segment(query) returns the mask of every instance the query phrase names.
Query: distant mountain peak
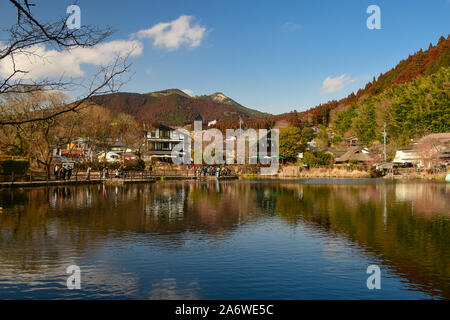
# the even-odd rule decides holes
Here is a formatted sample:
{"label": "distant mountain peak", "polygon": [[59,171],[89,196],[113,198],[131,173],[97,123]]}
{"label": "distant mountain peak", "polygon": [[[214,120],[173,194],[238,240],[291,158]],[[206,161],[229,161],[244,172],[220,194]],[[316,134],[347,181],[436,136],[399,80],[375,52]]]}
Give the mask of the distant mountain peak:
{"label": "distant mountain peak", "polygon": [[199,115],[206,121],[225,119],[249,118],[265,116],[266,114],[243,106],[219,92],[208,95],[191,97],[180,89],[168,89],[164,90],[142,94],[134,93],[116,93],[97,96],[91,99],[99,105],[113,112],[122,112],[133,116],[137,121],[160,122],[170,125],[185,125],[193,122],[195,118]]}
{"label": "distant mountain peak", "polygon": [[[232,99],[228,97],[224,94],[221,92],[217,92],[210,94],[206,95],[206,96],[211,98],[212,100],[217,102],[219,103],[223,103],[233,105],[240,105]],[[201,96],[200,97],[201,99]]]}
{"label": "distant mountain peak", "polygon": [[176,88],[171,88],[173,89],[167,89],[159,91],[151,92],[145,94],[145,95],[149,95],[155,97],[159,97],[173,95],[178,95],[186,97],[190,97],[188,94],[181,90]]}

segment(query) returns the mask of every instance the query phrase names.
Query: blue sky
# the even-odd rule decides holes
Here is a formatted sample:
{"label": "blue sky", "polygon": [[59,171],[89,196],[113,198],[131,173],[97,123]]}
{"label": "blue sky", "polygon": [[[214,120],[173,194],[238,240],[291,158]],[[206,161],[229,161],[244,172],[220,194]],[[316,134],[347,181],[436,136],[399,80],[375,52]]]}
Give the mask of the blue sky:
{"label": "blue sky", "polygon": [[[296,109],[300,111],[332,99],[339,99],[362,87],[375,76],[390,69],[400,61],[421,48],[427,48],[431,41],[434,45],[441,35],[447,36],[450,32],[450,0],[417,1],[413,0],[382,1],[378,0],[264,1],[223,0],[195,1],[95,1],[79,0],[82,24],[111,25],[118,31],[108,40],[139,41],[140,51],[130,58],[134,75],[132,79],[122,90],[130,92],[148,92],[170,88],[189,89],[196,95],[220,91],[245,106],[276,114]],[[66,8],[73,1],[35,1],[40,4],[35,9],[38,16],[47,19],[54,19],[65,14]],[[180,35],[180,43],[169,37],[178,35],[159,33],[153,26],[178,20],[183,16],[188,16],[186,33]],[[370,30],[366,27],[367,7],[374,4],[381,8],[381,30]],[[14,21],[14,12],[8,1],[2,1],[0,8],[0,19],[3,29]],[[78,70],[88,77],[93,67],[87,63],[81,63]],[[328,78],[332,86],[324,89],[324,81]],[[136,33],[147,29],[141,36]],[[170,31],[170,24],[165,31]]]}

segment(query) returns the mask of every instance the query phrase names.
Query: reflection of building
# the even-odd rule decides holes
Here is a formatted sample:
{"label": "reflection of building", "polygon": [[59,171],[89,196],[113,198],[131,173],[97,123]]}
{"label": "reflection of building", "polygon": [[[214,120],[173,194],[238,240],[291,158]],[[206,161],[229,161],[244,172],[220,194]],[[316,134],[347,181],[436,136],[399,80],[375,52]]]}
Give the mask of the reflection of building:
{"label": "reflection of building", "polygon": [[151,200],[146,204],[145,211],[147,215],[153,215],[156,219],[160,218],[164,219],[168,218],[170,220],[176,219],[180,219],[184,217],[184,212],[187,195],[185,188],[179,188],[175,189],[163,189],[157,190],[151,194]]}
{"label": "reflection of building", "polygon": [[148,158],[156,157],[165,158],[172,158],[171,153],[175,146],[184,141],[184,136],[178,133],[175,129],[165,125],[161,124],[156,126],[147,128],[145,131],[145,157]]}

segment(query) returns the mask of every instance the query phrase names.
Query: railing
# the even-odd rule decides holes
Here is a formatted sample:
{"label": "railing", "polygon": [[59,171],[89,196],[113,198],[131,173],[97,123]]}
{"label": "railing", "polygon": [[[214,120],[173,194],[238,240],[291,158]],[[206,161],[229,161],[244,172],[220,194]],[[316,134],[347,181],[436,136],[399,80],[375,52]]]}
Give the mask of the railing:
{"label": "railing", "polygon": [[158,170],[160,169],[152,171],[129,171],[123,172],[117,176],[114,171],[108,174],[104,173],[101,175],[98,171],[90,173],[88,180],[87,176],[87,172],[78,171],[74,171],[69,178],[66,174],[65,178],[59,177],[55,177],[55,175],[51,175],[48,178],[46,173],[41,171],[30,171],[25,174],[16,174],[13,172],[10,174],[6,174],[0,175],[0,182],[12,183],[17,182],[34,182],[57,181],[75,181],[98,180],[116,179],[135,180],[141,180],[164,176],[165,177],[169,176],[192,177],[195,175],[193,170]]}
{"label": "railing", "polygon": [[52,176],[48,177],[46,173],[41,171],[30,171],[25,174],[16,174],[13,172],[7,175],[0,175],[0,182],[8,183],[21,182],[71,181],[83,181],[92,180],[90,181],[119,179],[130,180],[140,180],[151,179],[161,177],[184,177],[188,178],[210,176],[215,176],[215,174],[206,174],[187,169],[158,169],[150,171],[123,171],[117,177],[114,171],[110,172],[108,175],[104,172],[102,176],[98,171],[91,172],[88,179],[87,172],[74,170],[70,178],[66,175],[66,178]]}

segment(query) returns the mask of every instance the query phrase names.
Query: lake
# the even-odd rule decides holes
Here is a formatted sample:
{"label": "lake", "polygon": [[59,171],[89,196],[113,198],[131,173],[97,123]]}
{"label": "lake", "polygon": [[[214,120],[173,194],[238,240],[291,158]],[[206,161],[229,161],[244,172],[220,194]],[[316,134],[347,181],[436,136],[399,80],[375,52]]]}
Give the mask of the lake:
{"label": "lake", "polygon": [[[450,183],[426,182],[396,182],[381,180],[319,180],[285,181],[270,180],[266,181],[194,182],[167,182],[118,186],[97,185],[47,188],[0,189],[0,253],[0,299],[260,299],[450,299]],[[81,290],[68,290],[66,268],[71,265],[79,266],[81,273]],[[369,290],[367,286],[367,267],[375,264],[381,269],[381,289]]]}

